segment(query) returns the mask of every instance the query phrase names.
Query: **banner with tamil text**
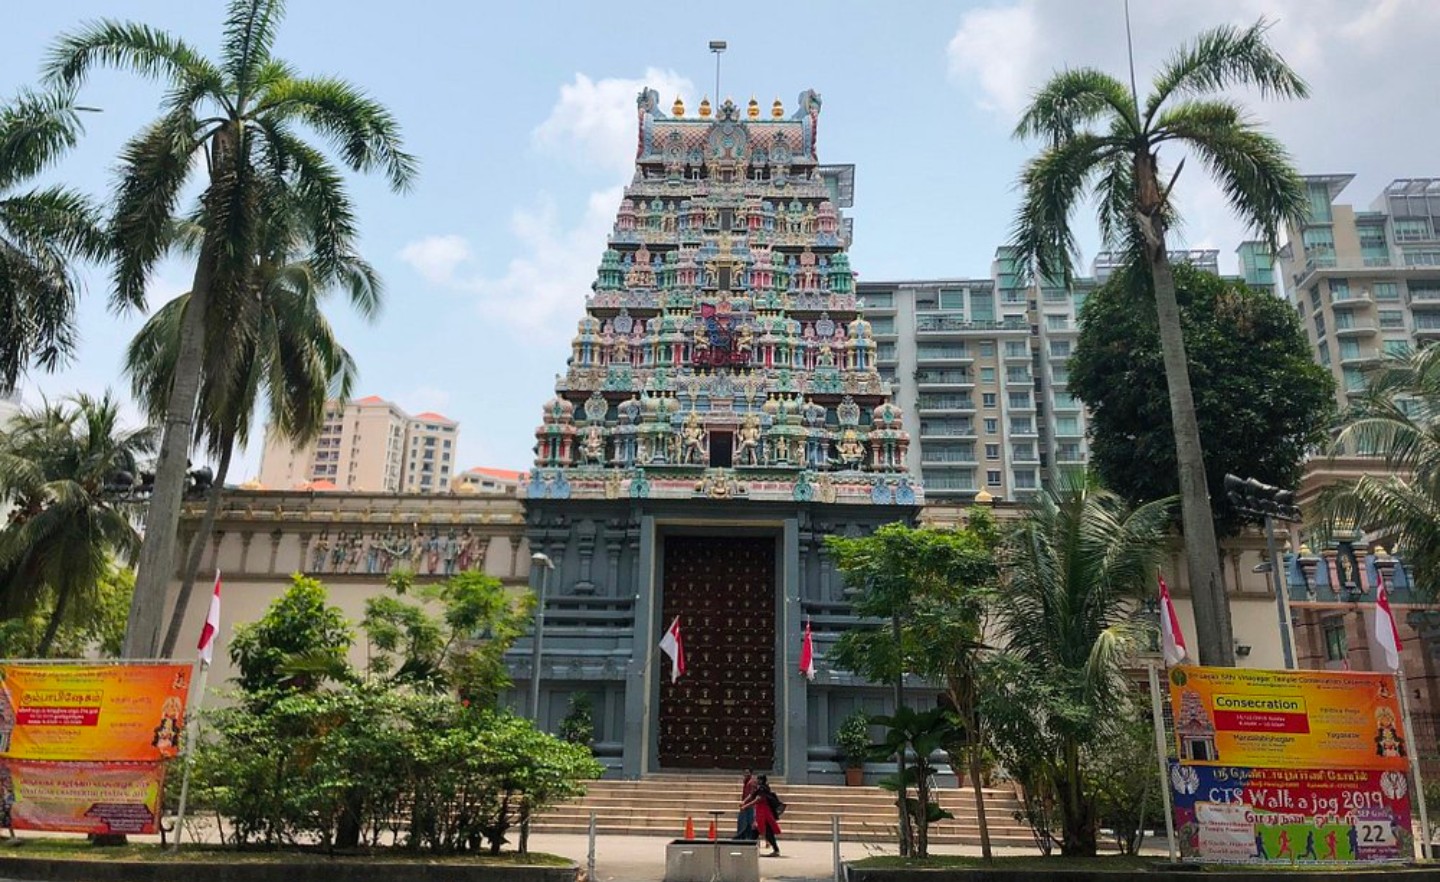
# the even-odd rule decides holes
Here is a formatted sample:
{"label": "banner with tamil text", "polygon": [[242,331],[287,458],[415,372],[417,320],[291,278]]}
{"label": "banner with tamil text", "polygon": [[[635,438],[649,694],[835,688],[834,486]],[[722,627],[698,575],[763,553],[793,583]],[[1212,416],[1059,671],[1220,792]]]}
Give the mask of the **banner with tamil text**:
{"label": "banner with tamil text", "polygon": [[112,833],[139,834],[156,834],[163,788],[164,763],[51,762],[7,759],[0,762],[0,790],[8,822],[15,830],[36,830],[94,834]]}
{"label": "banner with tamil text", "polygon": [[1253,669],[1176,666],[1169,670],[1171,704],[1179,757],[1182,765],[1299,769],[1356,769],[1405,771],[1407,745],[1394,676],[1384,674],[1303,670],[1270,671]]}
{"label": "banner with tamil text", "polygon": [[192,670],[187,664],[42,665],[0,664],[0,756],[13,759],[130,762],[152,762],[177,755]]}
{"label": "banner with tamil text", "polygon": [[1212,766],[1187,766],[1174,763],[1170,766],[1177,838],[1182,858],[1217,863],[1318,863],[1391,862],[1409,859],[1413,852],[1409,783],[1401,771],[1264,769]]}

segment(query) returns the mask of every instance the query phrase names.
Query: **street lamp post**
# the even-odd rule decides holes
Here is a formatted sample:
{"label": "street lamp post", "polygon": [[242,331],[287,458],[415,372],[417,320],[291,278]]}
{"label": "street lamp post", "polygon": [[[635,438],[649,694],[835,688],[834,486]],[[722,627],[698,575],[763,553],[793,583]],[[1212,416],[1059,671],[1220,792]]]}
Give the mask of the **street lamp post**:
{"label": "street lamp post", "polygon": [[727,45],[726,41],[720,40],[713,40],[709,42],[709,49],[715,54],[716,60],[715,93],[715,105],[718,111],[721,102],[720,91],[720,56],[727,49]]}
{"label": "street lamp post", "polygon": [[552,560],[544,553],[537,552],[532,555],[532,564],[541,567],[541,577],[532,644],[532,667],[530,687],[530,708],[532,720],[538,728],[540,724],[540,691],[542,648],[546,595],[549,573],[555,568]]}
{"label": "street lamp post", "polygon": [[1242,479],[1232,474],[1225,474],[1224,485],[1231,505],[1244,514],[1263,516],[1271,571],[1273,579],[1282,651],[1285,669],[1294,669],[1296,665],[1291,635],[1291,626],[1287,591],[1284,581],[1283,567],[1278,556],[1273,523],[1276,519],[1291,523],[1300,523],[1299,511],[1295,504],[1295,492],[1263,483],[1253,478]]}

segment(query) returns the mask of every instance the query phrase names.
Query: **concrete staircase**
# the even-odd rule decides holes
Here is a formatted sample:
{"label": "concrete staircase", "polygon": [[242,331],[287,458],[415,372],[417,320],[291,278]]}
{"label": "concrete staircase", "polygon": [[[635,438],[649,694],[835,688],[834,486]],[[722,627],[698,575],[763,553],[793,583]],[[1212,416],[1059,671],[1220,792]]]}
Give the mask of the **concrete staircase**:
{"label": "concrete staircase", "polygon": [[[692,818],[697,838],[706,838],[712,810],[723,810],[717,826],[722,837],[733,834],[739,790],[738,776],[663,774],[637,781],[603,780],[589,783],[586,797],[548,809],[531,823],[533,832],[582,833],[587,831],[590,811],[595,811],[598,833],[682,837],[687,815]],[[780,822],[784,840],[828,840],[831,835],[831,815],[840,815],[840,837],[846,841],[894,843],[897,820],[893,794],[874,786],[790,785],[772,782],[772,786],[788,806]],[[979,834],[973,792],[949,787],[939,789],[936,798],[940,805],[957,816],[931,827],[930,840],[933,844],[979,845]],[[1013,818],[1020,804],[1010,790],[985,789],[986,813],[993,845],[1030,846],[1033,841],[1027,827]]]}

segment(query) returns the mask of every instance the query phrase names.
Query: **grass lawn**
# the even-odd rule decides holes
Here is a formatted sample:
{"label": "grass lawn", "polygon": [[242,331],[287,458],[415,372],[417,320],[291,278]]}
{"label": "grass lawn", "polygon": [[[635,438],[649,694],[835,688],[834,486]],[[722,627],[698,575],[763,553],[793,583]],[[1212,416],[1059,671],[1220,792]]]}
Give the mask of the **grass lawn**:
{"label": "grass lawn", "polygon": [[542,866],[568,866],[574,863],[565,857],[533,852],[525,855],[505,851],[498,855],[480,854],[440,855],[385,848],[354,850],[332,855],[319,848],[303,847],[222,846],[215,844],[187,844],[179,851],[149,843],[109,847],[98,847],[81,838],[33,837],[0,842],[0,861],[11,858],[89,860],[123,860],[145,862],[200,861],[222,863],[269,863],[286,862],[331,863],[341,862],[431,864],[439,863]]}

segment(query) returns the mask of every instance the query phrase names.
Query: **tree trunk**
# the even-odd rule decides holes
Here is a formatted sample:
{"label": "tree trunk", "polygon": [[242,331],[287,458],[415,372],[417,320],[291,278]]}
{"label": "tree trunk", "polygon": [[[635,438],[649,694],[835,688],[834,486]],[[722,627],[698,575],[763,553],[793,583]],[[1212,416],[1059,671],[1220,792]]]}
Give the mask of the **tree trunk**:
{"label": "tree trunk", "polygon": [[[981,754],[983,742],[978,731],[969,752],[969,767],[976,808],[983,860],[989,861],[992,857],[992,851],[985,810],[983,791],[981,780],[982,762]],[[977,716],[972,715],[972,721]]]}
{"label": "tree trunk", "polygon": [[928,839],[930,791],[929,786],[929,769],[927,758],[919,756],[917,751],[917,808],[914,819],[916,831],[916,847],[914,856],[921,859],[928,858]]}
{"label": "tree trunk", "polygon": [[1067,744],[1064,749],[1065,786],[1061,794],[1063,835],[1060,853],[1064,856],[1096,856],[1098,849],[1095,826],[1084,790],[1081,774],[1078,745]]}
{"label": "tree trunk", "polygon": [[167,658],[172,656],[186,615],[206,542],[212,533],[233,453],[233,438],[229,438],[223,447],[215,478],[208,494],[206,507],[201,524],[191,541],[179,591],[160,652],[161,657]]}
{"label": "tree trunk", "polygon": [[46,630],[36,650],[37,657],[42,658],[48,657],[50,649],[66,611],[70,599],[73,592],[72,587],[67,584],[65,588],[57,590],[55,606],[49,619]]}
{"label": "tree trunk", "polygon": [[1174,281],[1165,241],[1165,225],[1155,157],[1148,153],[1137,158],[1137,184],[1141,226],[1153,285],[1160,341],[1167,383],[1175,442],[1189,587],[1192,599],[1200,664],[1216,666],[1234,666],[1231,617],[1222,577],[1204,462]]}
{"label": "tree trunk", "polygon": [[[911,856],[913,842],[908,807],[908,788],[905,783],[905,748],[902,744],[896,755],[898,779],[897,800],[899,831],[899,848],[901,857]],[[898,713],[903,704],[903,670],[897,672],[894,687],[894,715]],[[897,655],[901,646],[901,628],[899,613],[892,616],[892,632],[896,643]]]}
{"label": "tree trunk", "polygon": [[154,488],[148,507],[135,587],[129,614],[122,656],[130,659],[153,658],[158,648],[168,586],[176,567],[175,550],[178,522],[187,472],[204,357],[205,322],[218,245],[208,232],[197,265],[181,328],[181,340],[163,428],[162,439],[155,470]]}

